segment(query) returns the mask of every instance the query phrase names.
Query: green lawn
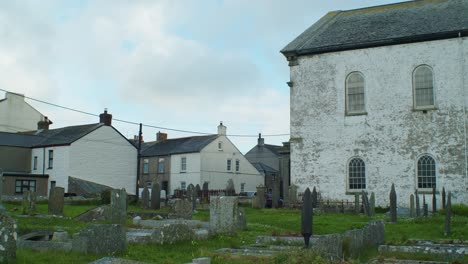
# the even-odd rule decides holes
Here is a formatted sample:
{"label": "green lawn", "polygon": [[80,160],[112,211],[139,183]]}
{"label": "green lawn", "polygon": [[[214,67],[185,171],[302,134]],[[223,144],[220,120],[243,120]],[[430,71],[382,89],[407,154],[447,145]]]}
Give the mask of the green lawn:
{"label": "green lawn", "polygon": [[[254,244],[257,235],[300,235],[300,211],[285,209],[255,209],[244,207],[247,217],[247,230],[242,231],[233,236],[220,235],[205,241],[188,241],[172,245],[129,245],[126,251],[120,257],[147,262],[170,263],[181,263],[188,262],[193,258],[205,256],[212,256],[212,263],[282,263],[284,259],[288,259],[288,263],[300,263],[305,261],[321,263],[322,259],[310,253],[298,252],[290,252],[277,257],[276,259],[256,257],[238,257],[226,256],[214,253],[216,249],[227,247],[238,247],[245,245]],[[452,235],[448,237],[443,236],[444,216],[442,215],[433,218],[409,219],[399,219],[397,224],[386,224],[386,239],[389,244],[407,244],[409,239],[431,239],[435,240],[448,239],[468,239],[468,216],[457,215],[453,216]],[[66,230],[72,235],[88,225],[68,218],[78,215],[95,206],[89,205],[66,205],[64,210],[66,218],[41,218],[20,216],[21,210],[13,210],[21,206],[5,203],[5,207],[18,221],[19,234],[23,234],[35,230]],[[314,217],[313,234],[341,233],[354,228],[361,228],[372,219],[365,216],[361,215],[323,214]],[[26,250],[17,250],[17,263],[87,263],[103,256],[97,256],[68,253],[54,252],[54,254],[37,252]],[[192,218],[207,221],[209,220],[209,210],[199,210]],[[38,213],[47,214],[47,204],[38,204]],[[374,257],[378,254],[374,249],[364,254],[363,258]],[[128,211],[140,211],[139,207],[130,207]],[[385,219],[384,215],[380,214],[373,219]],[[127,222],[131,227],[131,218]],[[162,211],[167,213],[167,208]]]}

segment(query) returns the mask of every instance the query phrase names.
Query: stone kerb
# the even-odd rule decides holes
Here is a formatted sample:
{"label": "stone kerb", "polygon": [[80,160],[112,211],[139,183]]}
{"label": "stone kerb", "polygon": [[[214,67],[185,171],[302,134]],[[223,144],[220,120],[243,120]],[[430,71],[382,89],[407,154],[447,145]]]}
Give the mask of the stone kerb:
{"label": "stone kerb", "polygon": [[239,225],[238,197],[234,197],[220,196],[221,197],[212,196],[210,200],[210,232],[214,234],[223,233],[231,234],[235,233]]}
{"label": "stone kerb", "polygon": [[6,214],[2,212],[0,215],[0,263],[10,263],[16,258],[17,238],[17,227],[16,222],[13,218]]}
{"label": "stone kerb", "polygon": [[193,240],[195,236],[194,232],[187,223],[181,223],[176,223],[164,224],[158,227],[154,228],[151,237],[151,241],[157,244],[173,244],[179,241]]}
{"label": "stone kerb", "polygon": [[126,247],[126,233],[124,229],[121,225],[113,224],[102,224],[100,225],[95,225],[89,226],[84,229],[77,234],[73,239],[72,244],[72,249],[75,251],[87,254],[117,254],[125,251]]}

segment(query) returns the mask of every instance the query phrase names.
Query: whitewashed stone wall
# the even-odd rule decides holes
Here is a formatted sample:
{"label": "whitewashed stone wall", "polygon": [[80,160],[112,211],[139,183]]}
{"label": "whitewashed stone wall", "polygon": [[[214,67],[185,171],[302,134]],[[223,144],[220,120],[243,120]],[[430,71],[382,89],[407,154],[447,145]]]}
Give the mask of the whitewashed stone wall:
{"label": "whitewashed stone wall", "polygon": [[[301,192],[308,187],[316,186],[325,198],[336,199],[353,199],[347,183],[347,162],[354,157],[359,157],[365,160],[367,191],[375,192],[377,205],[385,206],[389,204],[389,193],[391,184],[395,183],[400,206],[409,206],[409,194],[417,188],[416,166],[418,158],[425,154],[431,155],[436,161],[437,189],[444,187],[452,192],[455,203],[468,203],[466,167],[466,113],[468,86],[468,38],[453,39],[339,52],[299,57],[297,66],[290,67],[293,86],[291,90],[291,183],[298,185]],[[415,68],[423,63],[433,68],[436,109],[425,112],[413,110],[412,72]],[[353,71],[360,71],[364,76],[367,115],[353,116],[345,116],[345,77]]]}

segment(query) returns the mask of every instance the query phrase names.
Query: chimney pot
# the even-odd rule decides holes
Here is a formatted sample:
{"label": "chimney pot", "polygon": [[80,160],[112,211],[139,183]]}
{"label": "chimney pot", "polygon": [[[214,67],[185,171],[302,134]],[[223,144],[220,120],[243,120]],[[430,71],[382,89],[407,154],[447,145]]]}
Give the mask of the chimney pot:
{"label": "chimney pot", "polygon": [[259,133],[258,144],[260,146],[264,146],[264,138],[261,137],[261,133]]}

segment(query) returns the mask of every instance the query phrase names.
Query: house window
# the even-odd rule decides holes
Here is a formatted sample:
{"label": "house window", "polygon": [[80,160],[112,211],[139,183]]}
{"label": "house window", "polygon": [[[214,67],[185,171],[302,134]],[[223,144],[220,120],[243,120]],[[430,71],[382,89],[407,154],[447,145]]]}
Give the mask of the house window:
{"label": "house window", "polygon": [[51,192],[56,186],[56,181],[51,181],[50,190]]}
{"label": "house window", "polygon": [[48,153],[48,169],[52,169],[53,167],[53,150],[49,150]]}
{"label": "house window", "polygon": [[160,158],[158,162],[158,173],[163,173],[165,172],[165,168],[164,159],[162,158]]}
{"label": "house window", "polygon": [[17,194],[21,194],[26,191],[36,191],[36,181],[34,180],[16,180],[15,183],[15,193]]}
{"label": "house window", "polygon": [[223,144],[222,143],[224,142],[220,141],[218,143],[218,150],[221,151],[223,150]]}
{"label": "house window", "polygon": [[434,88],[433,71],[429,66],[425,65],[421,65],[416,68],[413,73],[413,82],[414,104],[414,109],[423,108],[434,107]]}
{"label": "house window", "polygon": [[227,159],[227,171],[231,171],[232,167],[232,160],[231,159]]}
{"label": "house window", "polygon": [[354,158],[349,162],[348,167],[348,168],[349,189],[353,190],[364,189],[366,188],[365,165],[365,164],[363,160],[359,158]]}
{"label": "house window", "polygon": [[239,172],[240,168],[240,160],[236,160],[235,164],[235,168],[236,172]]}
{"label": "house window", "polygon": [[34,156],[33,163],[33,170],[37,170],[37,163],[38,159],[37,161],[37,156]]}
{"label": "house window", "polygon": [[436,165],[435,160],[431,157],[427,155],[423,155],[418,161],[417,167],[418,183],[418,188],[432,188],[436,186]]}
{"label": "house window", "polygon": [[240,190],[240,192],[245,192],[245,183],[241,183]]}
{"label": "house window", "polygon": [[148,174],[149,172],[149,161],[148,159],[144,159],[143,162],[143,172],[144,174]]}
{"label": "house window", "polygon": [[365,84],[363,75],[359,72],[350,73],[346,79],[346,114],[365,114],[365,93],[364,84]]}
{"label": "house window", "polygon": [[182,157],[181,160],[181,172],[186,172],[187,166],[187,162],[186,157]]}
{"label": "house window", "polygon": [[185,190],[186,188],[186,183],[187,182],[183,181],[181,183],[181,190]]}

